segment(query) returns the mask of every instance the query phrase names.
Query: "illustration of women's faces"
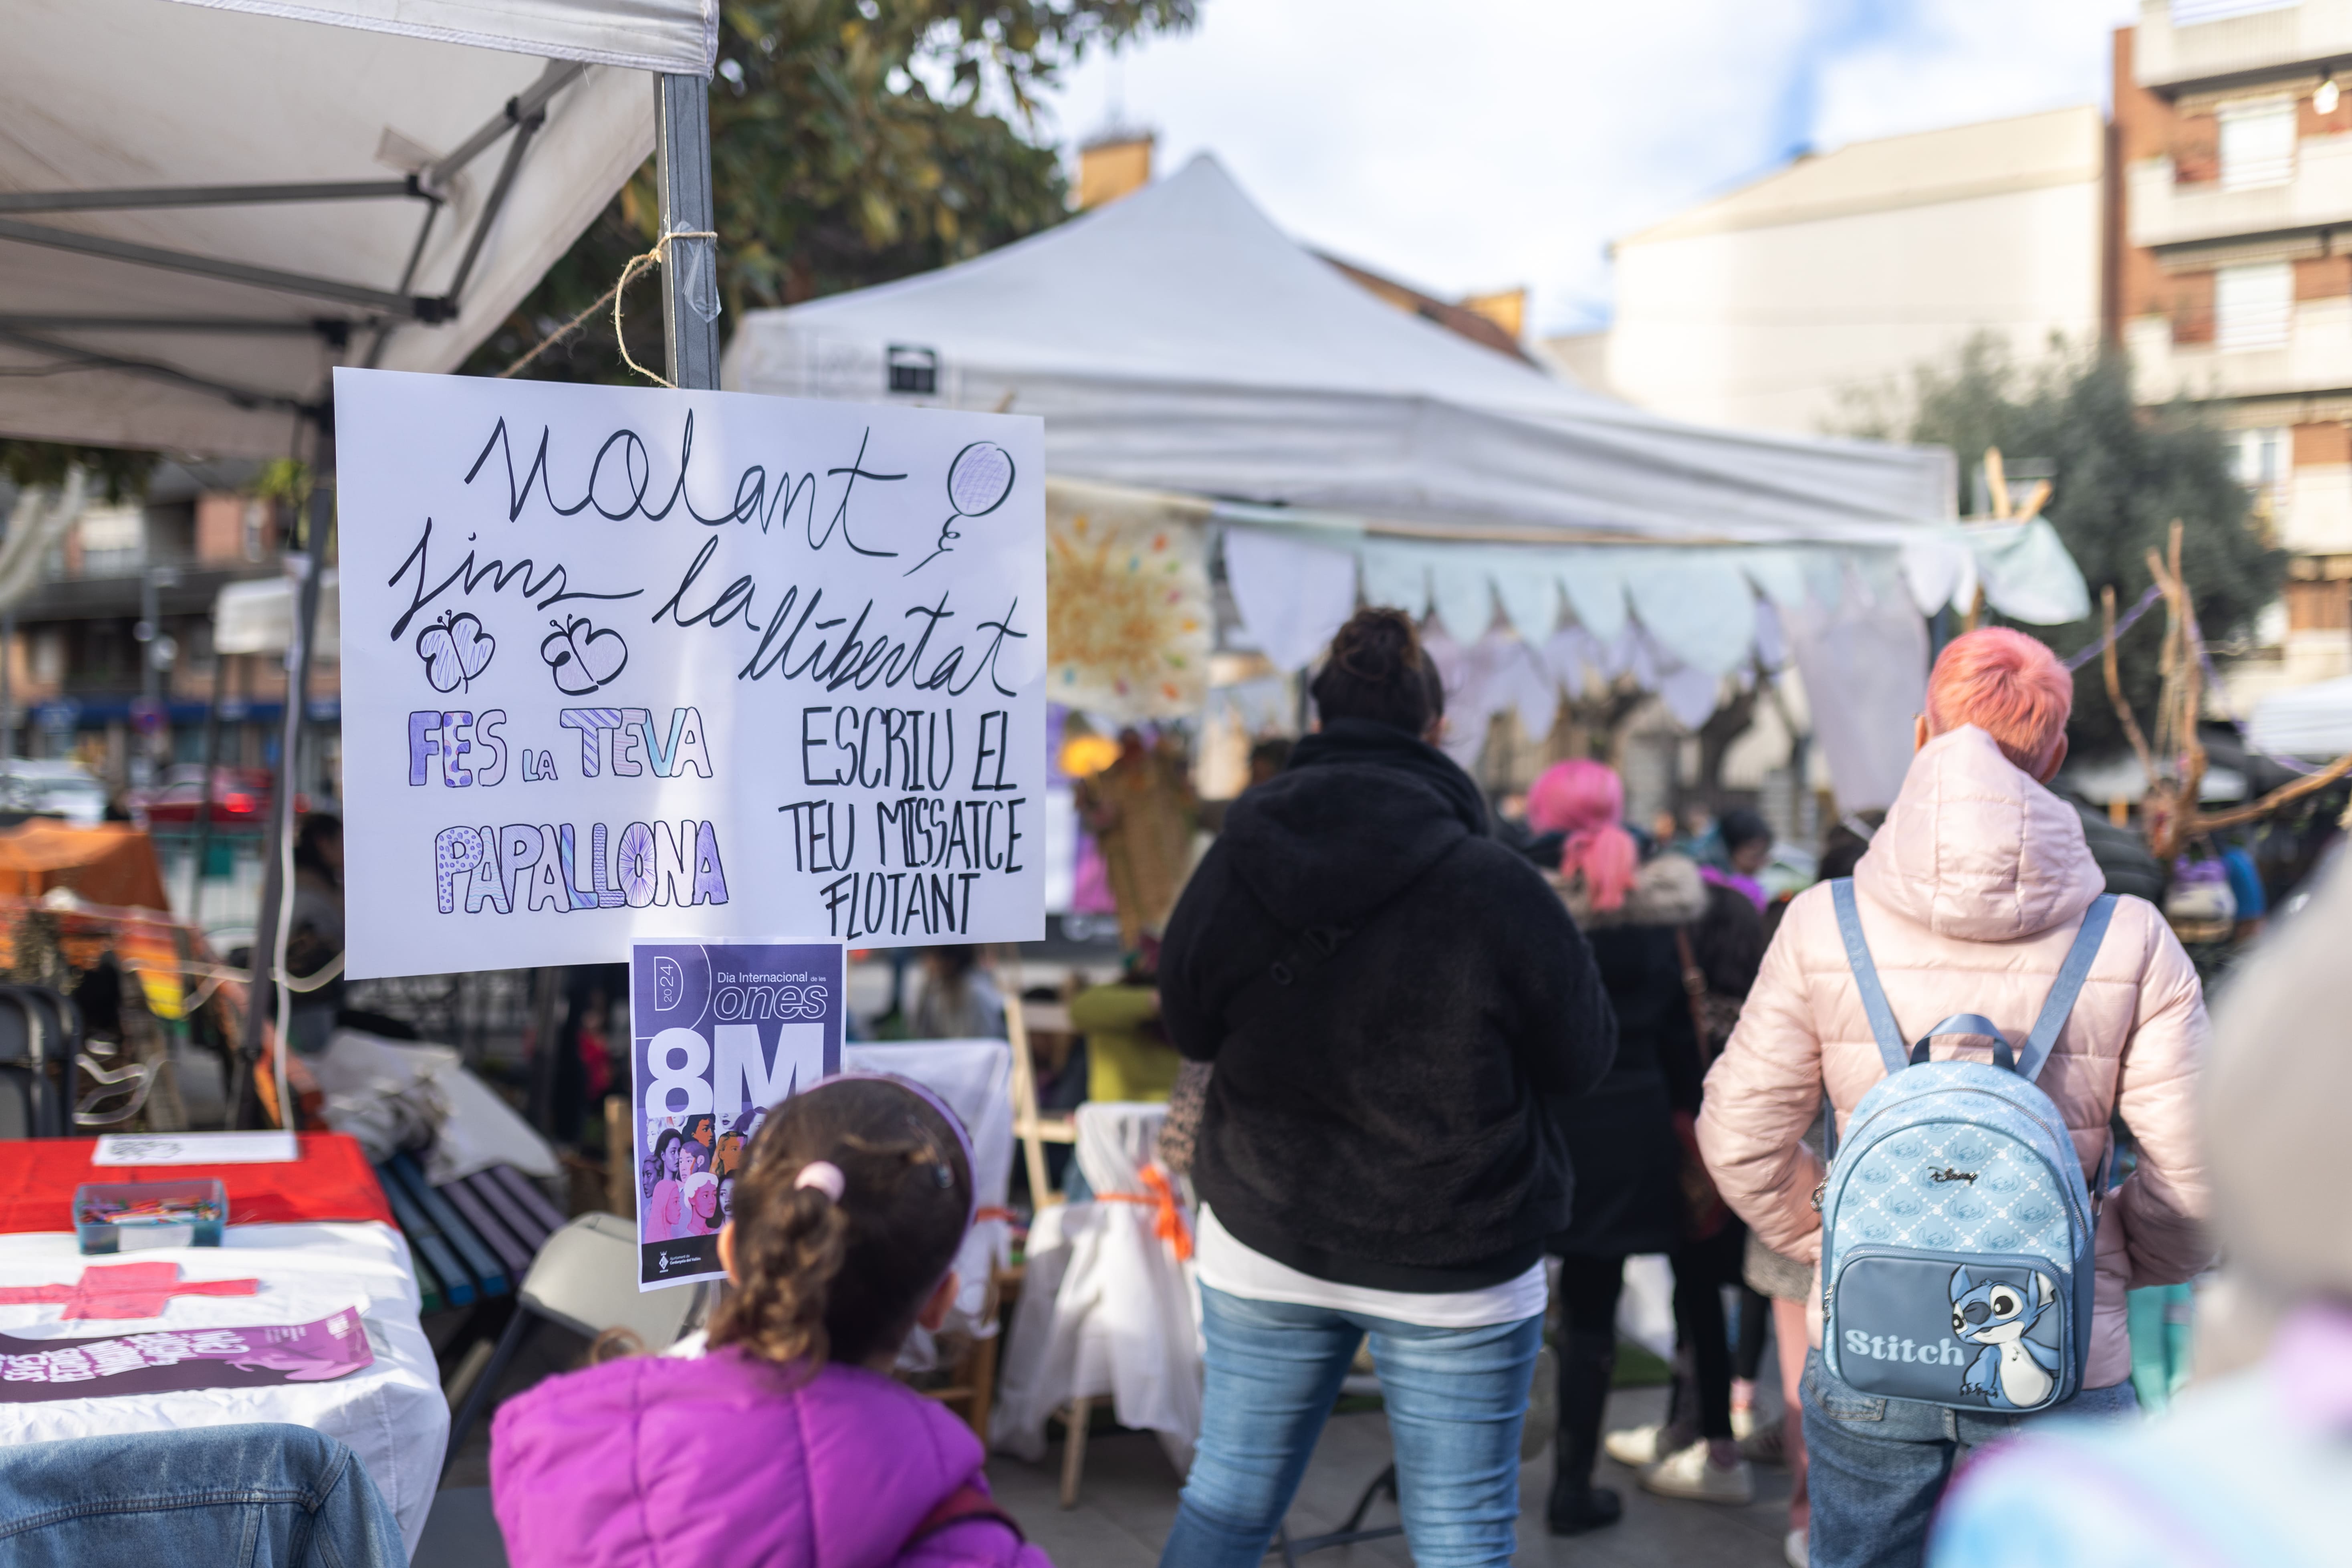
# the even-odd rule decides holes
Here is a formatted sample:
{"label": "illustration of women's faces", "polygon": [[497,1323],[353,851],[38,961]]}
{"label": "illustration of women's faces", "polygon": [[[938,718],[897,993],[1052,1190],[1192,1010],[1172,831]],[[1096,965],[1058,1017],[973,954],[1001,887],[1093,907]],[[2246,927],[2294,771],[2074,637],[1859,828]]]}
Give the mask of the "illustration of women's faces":
{"label": "illustration of women's faces", "polygon": [[721,1179],[717,1190],[720,1222],[730,1224],[733,1218],[732,1206],[734,1194],[735,1180],[732,1176]]}
{"label": "illustration of women's faces", "polygon": [[660,1154],[661,1173],[664,1179],[677,1180],[682,1173],[685,1145],[681,1142],[671,1142],[667,1145]]}

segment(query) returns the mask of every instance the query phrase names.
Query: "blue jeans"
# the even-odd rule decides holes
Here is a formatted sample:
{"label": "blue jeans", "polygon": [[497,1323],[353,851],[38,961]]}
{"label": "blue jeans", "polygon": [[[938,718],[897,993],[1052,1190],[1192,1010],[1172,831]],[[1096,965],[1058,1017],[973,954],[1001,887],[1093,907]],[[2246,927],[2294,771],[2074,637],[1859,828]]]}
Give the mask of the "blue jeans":
{"label": "blue jeans", "polygon": [[1398,1470],[1401,1511],[1414,1561],[1422,1568],[1481,1568],[1509,1563],[1515,1547],[1520,1435],[1541,1333],[1541,1318],[1474,1329],[1436,1329],[1321,1308],[1244,1299],[1202,1288],[1206,1356],[1203,1425],[1175,1521],[1160,1557],[1161,1568],[1257,1568],[1292,1500],[1360,1339],[1367,1334],[1380,1376]]}
{"label": "blue jeans", "polygon": [[2084,1391],[2049,1411],[2021,1416],[1958,1410],[1925,1403],[1863,1394],[1830,1375],[1817,1348],[1807,1354],[1802,1382],[1803,1423],[1811,1509],[1810,1546],[1811,1568],[1918,1568],[1924,1564],[1931,1517],[1961,1449],[1992,1442],[2046,1419],[2113,1417],[2134,1414],[2138,1406],[2130,1383]]}
{"label": "blue jeans", "polygon": [[223,1568],[407,1568],[407,1553],[394,1517],[347,1446],[304,1426],[257,1424],[120,1435],[20,1445],[0,1453],[0,1561],[12,1568],[159,1568],[164,1564],[216,1564]]}

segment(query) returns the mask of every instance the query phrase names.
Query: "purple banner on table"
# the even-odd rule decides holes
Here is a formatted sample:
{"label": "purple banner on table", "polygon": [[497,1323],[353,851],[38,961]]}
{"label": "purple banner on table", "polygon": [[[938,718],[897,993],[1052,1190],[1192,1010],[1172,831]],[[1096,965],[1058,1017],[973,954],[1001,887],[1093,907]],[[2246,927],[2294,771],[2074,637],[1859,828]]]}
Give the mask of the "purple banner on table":
{"label": "purple banner on table", "polygon": [[845,1012],[845,950],[840,943],[730,944],[640,941],[633,945],[631,973],[632,1055],[642,1290],[722,1277],[716,1236],[732,1214],[732,1184],[751,1137],[772,1106],[839,1070]]}
{"label": "purple banner on table", "polygon": [[165,1393],[205,1388],[260,1386],[337,1379],[373,1364],[373,1355],[357,1309],[346,1309],[322,1320],[300,1325],[158,1330],[92,1338],[36,1340],[0,1333],[0,1404]]}

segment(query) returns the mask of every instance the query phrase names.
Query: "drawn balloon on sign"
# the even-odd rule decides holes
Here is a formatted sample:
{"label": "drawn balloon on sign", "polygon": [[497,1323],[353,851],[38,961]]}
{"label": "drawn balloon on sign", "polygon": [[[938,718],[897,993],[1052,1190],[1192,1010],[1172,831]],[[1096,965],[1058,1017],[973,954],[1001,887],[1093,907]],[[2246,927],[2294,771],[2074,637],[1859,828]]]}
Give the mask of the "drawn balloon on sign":
{"label": "drawn balloon on sign", "polygon": [[908,576],[950,550],[962,534],[955,526],[958,521],[982,517],[997,510],[1012,493],[1016,474],[1015,465],[1008,451],[992,441],[977,441],[965,446],[950,463],[946,487],[952,511],[950,517],[943,522],[933,552],[908,570]]}

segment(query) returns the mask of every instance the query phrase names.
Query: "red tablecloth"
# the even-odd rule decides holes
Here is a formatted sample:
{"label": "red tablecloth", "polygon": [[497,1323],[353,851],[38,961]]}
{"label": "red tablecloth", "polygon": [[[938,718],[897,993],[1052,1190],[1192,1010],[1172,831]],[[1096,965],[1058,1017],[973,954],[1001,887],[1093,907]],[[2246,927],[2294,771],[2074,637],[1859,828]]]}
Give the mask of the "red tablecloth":
{"label": "red tablecloth", "polygon": [[71,1230],[71,1194],[82,1184],[217,1178],[228,1194],[230,1224],[379,1221],[391,1224],[393,1217],[376,1175],[355,1140],[332,1131],[299,1133],[301,1159],[281,1163],[164,1166],[91,1166],[97,1139],[0,1141],[0,1234]]}

